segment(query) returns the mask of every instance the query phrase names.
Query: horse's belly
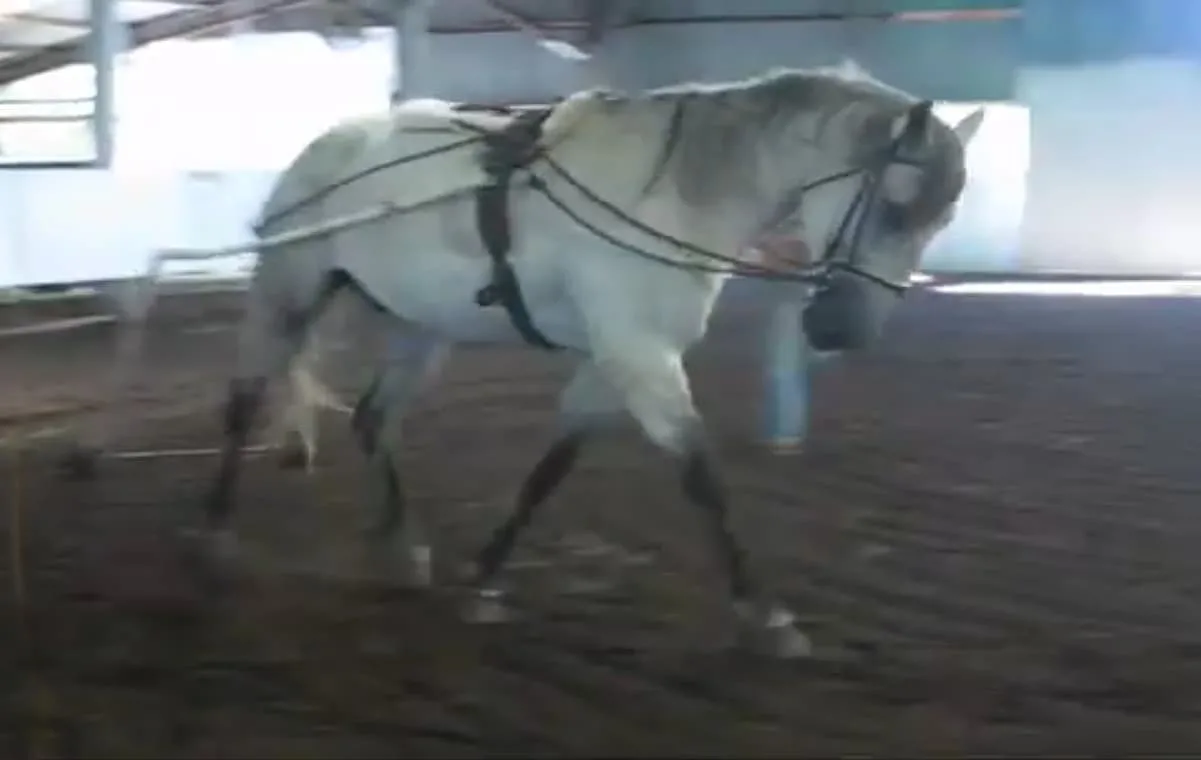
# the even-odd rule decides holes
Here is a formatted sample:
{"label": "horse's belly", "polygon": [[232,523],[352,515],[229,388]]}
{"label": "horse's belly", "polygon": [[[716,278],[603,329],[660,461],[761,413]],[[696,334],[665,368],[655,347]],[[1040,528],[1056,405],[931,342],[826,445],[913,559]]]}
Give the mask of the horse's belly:
{"label": "horse's belly", "polygon": [[[502,305],[482,307],[476,303],[476,295],[491,279],[491,263],[484,258],[437,250],[405,251],[403,267],[387,275],[375,276],[356,267],[355,273],[365,289],[391,312],[409,321],[419,324],[456,342],[524,342]],[[515,257],[513,263],[534,325],[551,341],[564,346],[583,348],[584,330],[560,278],[550,271],[549,263],[533,255]],[[374,257],[363,262],[369,265],[380,260]]]}

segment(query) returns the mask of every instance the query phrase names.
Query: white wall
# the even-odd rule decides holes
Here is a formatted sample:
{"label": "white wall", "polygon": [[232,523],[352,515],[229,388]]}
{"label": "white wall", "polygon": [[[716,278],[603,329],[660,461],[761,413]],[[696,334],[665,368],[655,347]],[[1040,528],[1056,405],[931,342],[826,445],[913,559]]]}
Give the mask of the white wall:
{"label": "white wall", "polygon": [[[77,282],[133,277],[144,271],[154,250],[161,247],[214,248],[249,240],[251,224],[274,179],[275,171],[179,172],[148,173],[129,169],[112,171],[88,170],[8,170],[0,172],[0,286]],[[992,105],[969,155],[969,182],[956,222],[938,238],[925,257],[924,268],[931,270],[1011,271],[1017,266],[1027,149],[1025,110],[1017,107]],[[187,269],[206,270],[214,276],[228,276],[249,262],[246,258],[187,265]],[[953,123],[975,107],[971,104],[942,104],[939,114]]]}
{"label": "white wall", "polygon": [[1201,234],[1201,61],[1181,59],[1132,59],[1118,62],[1070,67],[1030,67],[1022,72],[1019,82],[1022,98],[1031,108],[1031,167],[1022,264],[1029,269],[1143,274],[1201,272],[1201,255],[1196,244]]}
{"label": "white wall", "polygon": [[[156,247],[212,248],[248,239],[250,223],[275,174],[314,135],[338,118],[385,105],[387,97],[386,35],[378,35],[357,50],[331,51],[312,35],[276,35],[259,38],[163,43],[137,52],[122,71],[115,170],[0,170],[0,286],[78,282],[131,277],[143,271]],[[969,155],[969,183],[958,222],[935,243],[924,264],[931,269],[1005,270],[1015,266],[1028,145],[1025,109],[993,105]],[[492,92],[505,87],[503,72],[481,73],[477,64],[474,83]],[[950,121],[958,120],[975,106],[943,103],[938,113]],[[495,46],[507,39],[516,49],[535,49],[518,36],[488,35]],[[217,261],[208,268],[221,276],[236,271],[243,262]],[[466,37],[439,38],[442,45],[460,44]],[[226,86],[237,78],[241,87]]]}
{"label": "white wall", "polygon": [[980,105],[986,108],[985,118],[967,152],[968,181],[954,223],[935,239],[923,258],[923,268],[928,271],[1004,272],[1020,270],[1021,230],[1027,169],[1029,165],[1029,114],[1025,108],[1014,104],[981,104],[943,103],[935,107],[938,115],[953,125]]}
{"label": "white wall", "polygon": [[[387,105],[392,66],[392,33],[387,30],[368,30],[358,44],[332,49],[315,34],[297,32],[200,40],[170,39],[122,55],[115,70],[115,165],[121,169],[147,170],[272,169],[287,163],[318,131],[347,116]],[[89,65],[78,64],[53,70],[1,88],[0,165],[90,160],[95,156],[90,124],[86,121],[63,123],[23,122],[18,119],[30,115],[90,115],[93,73]],[[82,104],[51,101],[82,97]],[[22,105],[5,104],[5,100],[24,101]]]}
{"label": "white wall", "polygon": [[[249,227],[275,176],[271,171],[205,175],[141,175],[92,170],[7,170],[0,174],[0,288],[28,285],[73,283],[134,277],[145,271],[156,249],[163,247],[219,247],[250,239]],[[247,258],[185,266],[221,278],[236,273],[247,264]]]}

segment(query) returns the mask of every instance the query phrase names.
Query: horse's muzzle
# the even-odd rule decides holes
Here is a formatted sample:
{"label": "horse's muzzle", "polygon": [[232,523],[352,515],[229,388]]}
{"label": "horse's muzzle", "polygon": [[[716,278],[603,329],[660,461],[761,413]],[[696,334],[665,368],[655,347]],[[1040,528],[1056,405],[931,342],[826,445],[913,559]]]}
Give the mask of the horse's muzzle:
{"label": "horse's muzzle", "polygon": [[803,327],[811,346],[821,352],[859,350],[868,347],[878,337],[882,325],[880,304],[873,304],[872,298],[892,298],[896,296],[871,281],[847,271],[837,271],[830,274],[828,279],[819,285],[803,314]]}

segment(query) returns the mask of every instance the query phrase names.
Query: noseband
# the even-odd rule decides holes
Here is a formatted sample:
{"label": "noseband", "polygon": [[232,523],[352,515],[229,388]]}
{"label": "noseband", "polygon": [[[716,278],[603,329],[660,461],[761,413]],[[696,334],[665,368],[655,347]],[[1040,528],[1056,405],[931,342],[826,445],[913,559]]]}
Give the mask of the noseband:
{"label": "noseband", "polygon": [[877,155],[854,167],[802,185],[790,195],[788,206],[798,208],[806,193],[844,179],[861,176],[862,180],[852,201],[816,263],[817,272],[811,279],[819,289],[828,284],[835,272],[846,272],[899,295],[904,295],[910,287],[909,281],[899,282],[880,277],[862,266],[862,240],[870,212],[880,201],[880,187],[884,173],[890,166],[897,164],[921,168],[921,163],[902,157],[902,136],[894,139]]}

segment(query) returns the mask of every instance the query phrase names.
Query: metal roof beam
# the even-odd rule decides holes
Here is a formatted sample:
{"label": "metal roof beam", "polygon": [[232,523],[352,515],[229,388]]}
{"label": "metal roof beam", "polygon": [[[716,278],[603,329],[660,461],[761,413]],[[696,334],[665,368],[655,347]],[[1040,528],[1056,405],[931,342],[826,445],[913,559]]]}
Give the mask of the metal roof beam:
{"label": "metal roof beam", "polygon": [[[588,60],[589,55],[570,42],[561,38],[548,33],[547,29],[541,24],[511,9],[498,0],[482,0],[486,6],[514,28],[532,36],[537,44],[559,57],[571,60]],[[582,21],[578,23],[579,28],[586,28],[587,24]]]}
{"label": "metal roof beam", "polygon": [[[166,39],[196,34],[239,22],[268,15],[312,3],[317,0],[232,0],[207,6],[192,8],[129,24],[126,50]],[[29,53],[0,61],[0,86],[65,66],[90,60],[89,46],[91,34],[58,44],[38,49]]]}
{"label": "metal roof beam", "polygon": [[4,16],[4,19],[34,23],[40,25],[78,29],[87,29],[90,25],[90,21],[86,19],[77,19],[56,17],[34,12],[19,12]]}

